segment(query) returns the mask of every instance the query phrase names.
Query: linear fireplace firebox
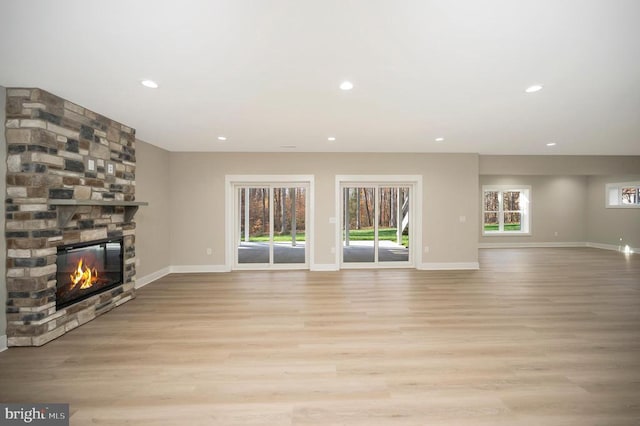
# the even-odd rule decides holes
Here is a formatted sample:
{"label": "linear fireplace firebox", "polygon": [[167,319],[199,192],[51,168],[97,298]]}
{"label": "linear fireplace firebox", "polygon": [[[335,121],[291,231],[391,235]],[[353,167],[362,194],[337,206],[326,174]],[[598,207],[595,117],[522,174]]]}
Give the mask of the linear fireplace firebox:
{"label": "linear fireplace firebox", "polygon": [[122,238],[67,245],[59,247],[57,252],[56,297],[56,309],[60,309],[99,293],[106,291],[123,283],[123,241]]}

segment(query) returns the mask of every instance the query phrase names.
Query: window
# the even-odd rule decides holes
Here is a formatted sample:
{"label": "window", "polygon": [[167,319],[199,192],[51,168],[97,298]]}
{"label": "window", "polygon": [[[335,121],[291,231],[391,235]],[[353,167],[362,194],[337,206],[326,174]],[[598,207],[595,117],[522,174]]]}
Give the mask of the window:
{"label": "window", "polygon": [[483,235],[508,234],[513,234],[517,235],[528,234],[530,229],[529,222],[530,187],[490,186],[483,186]]}
{"label": "window", "polygon": [[626,183],[611,183],[606,185],[606,208],[640,208],[640,182],[628,182]]}

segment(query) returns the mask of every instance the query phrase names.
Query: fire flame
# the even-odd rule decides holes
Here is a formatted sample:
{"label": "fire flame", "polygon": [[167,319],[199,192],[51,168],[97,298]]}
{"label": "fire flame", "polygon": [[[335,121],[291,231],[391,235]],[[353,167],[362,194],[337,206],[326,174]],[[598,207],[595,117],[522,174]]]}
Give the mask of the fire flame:
{"label": "fire flame", "polygon": [[94,283],[98,282],[98,274],[95,268],[90,269],[86,264],[83,269],[84,258],[81,258],[76,269],[70,276],[71,281],[73,285],[72,285],[71,289],[75,288],[80,283],[80,289],[86,289],[92,287]]}

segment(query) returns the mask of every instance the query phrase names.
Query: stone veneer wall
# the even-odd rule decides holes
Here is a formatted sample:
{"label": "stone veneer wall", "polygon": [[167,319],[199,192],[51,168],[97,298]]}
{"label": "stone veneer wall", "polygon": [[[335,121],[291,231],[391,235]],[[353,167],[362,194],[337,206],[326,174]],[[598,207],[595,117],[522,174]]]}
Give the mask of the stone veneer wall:
{"label": "stone veneer wall", "polygon": [[[135,297],[135,224],[124,220],[124,208],[117,206],[81,206],[64,228],[58,225],[58,207],[48,204],[50,200],[59,199],[119,201],[133,201],[135,197],[135,130],[42,90],[9,88],[7,92],[6,117],[7,163],[6,225],[7,261],[7,334],[9,346],[39,346]],[[55,300],[57,246],[67,244],[119,237],[124,237],[124,284],[58,311]],[[95,172],[87,169],[88,159],[94,160]],[[109,162],[113,165],[114,174],[106,173]]]}

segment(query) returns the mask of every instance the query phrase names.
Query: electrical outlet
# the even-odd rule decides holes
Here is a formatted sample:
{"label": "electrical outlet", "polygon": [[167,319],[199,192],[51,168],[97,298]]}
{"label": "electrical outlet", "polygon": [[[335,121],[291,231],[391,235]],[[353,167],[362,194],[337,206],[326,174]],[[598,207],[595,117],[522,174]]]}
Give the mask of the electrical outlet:
{"label": "electrical outlet", "polygon": [[425,246],[424,249],[424,253],[429,253],[430,249],[429,246]]}
{"label": "electrical outlet", "polygon": [[207,248],[206,250],[206,254],[208,255],[212,255],[212,248]]}

